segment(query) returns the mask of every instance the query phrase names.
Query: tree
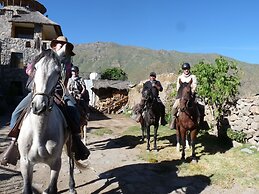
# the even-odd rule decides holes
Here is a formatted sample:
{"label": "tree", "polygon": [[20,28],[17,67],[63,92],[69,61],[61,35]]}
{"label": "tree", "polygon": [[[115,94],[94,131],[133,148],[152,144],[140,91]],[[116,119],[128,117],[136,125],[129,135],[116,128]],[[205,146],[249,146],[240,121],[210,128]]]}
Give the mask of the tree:
{"label": "tree", "polygon": [[219,136],[222,134],[220,130],[221,130],[222,123],[224,120],[224,113],[227,108],[227,104],[235,102],[235,98],[238,93],[238,88],[240,85],[239,71],[235,63],[231,61],[228,61],[222,57],[218,57],[220,58],[215,59],[215,64],[208,64],[201,62],[193,67],[192,71],[197,77],[198,81],[198,85],[197,92],[198,94],[212,110],[213,115],[217,123],[217,127]]}
{"label": "tree", "polygon": [[101,73],[101,77],[102,79],[117,80],[122,80],[124,81],[128,79],[127,75],[122,69],[115,67],[113,68],[109,68],[105,70]]}

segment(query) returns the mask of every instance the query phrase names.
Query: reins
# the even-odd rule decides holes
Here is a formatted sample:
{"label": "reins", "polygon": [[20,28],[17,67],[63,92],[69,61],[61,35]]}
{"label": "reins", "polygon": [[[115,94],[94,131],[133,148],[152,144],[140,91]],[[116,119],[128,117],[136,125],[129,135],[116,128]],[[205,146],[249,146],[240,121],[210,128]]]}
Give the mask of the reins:
{"label": "reins", "polygon": [[185,100],[186,101],[185,106],[181,108],[182,107],[179,108],[181,112],[185,113],[190,119],[193,119],[193,117],[190,112],[192,108],[193,109],[195,107],[191,106],[193,107],[189,107],[187,106],[192,99],[181,98],[180,100]]}
{"label": "reins", "polygon": [[181,98],[181,100],[185,100],[186,101],[185,106],[181,108],[180,106],[180,111],[182,112],[186,112],[188,109],[188,107],[186,106],[189,102],[190,100],[185,98]]}
{"label": "reins", "polygon": [[[46,96],[47,98],[47,110],[51,111],[53,107],[54,98],[56,98],[64,104],[65,104],[64,100],[63,100],[65,95],[65,91],[66,89],[64,84],[63,84],[61,80],[58,81],[58,82],[53,88],[50,93],[51,94],[49,94],[42,92],[37,92],[36,94],[35,90],[35,87],[33,87],[33,95],[31,100],[32,102],[34,98],[38,95],[42,96]],[[60,84],[61,87],[63,92],[62,93],[62,97],[60,97],[60,96],[56,94],[55,89],[58,84]]]}

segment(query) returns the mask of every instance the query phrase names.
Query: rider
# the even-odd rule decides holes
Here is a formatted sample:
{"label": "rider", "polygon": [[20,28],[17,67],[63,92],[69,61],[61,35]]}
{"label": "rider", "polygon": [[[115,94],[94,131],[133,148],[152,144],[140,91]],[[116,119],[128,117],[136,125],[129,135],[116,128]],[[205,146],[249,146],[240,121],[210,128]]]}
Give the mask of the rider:
{"label": "rider", "polygon": [[77,66],[73,66],[71,69],[72,75],[69,79],[68,81],[67,88],[69,93],[78,101],[80,106],[84,108],[84,111],[87,111],[87,109],[89,102],[89,95],[84,82],[83,78],[79,77],[79,69]]}
{"label": "rider", "polygon": [[[142,92],[143,91],[147,89],[151,89],[153,94],[157,100],[158,104],[159,102],[161,117],[161,125],[165,126],[167,123],[167,121],[165,119],[165,107],[160,98],[159,97],[159,92],[162,92],[163,90],[163,88],[160,82],[161,81],[156,80],[156,74],[155,72],[151,72],[149,78],[149,80],[144,83]],[[142,97],[140,104],[139,102],[140,111],[139,109],[139,114],[136,120],[139,122],[141,117],[141,115],[143,111],[145,103],[145,101]]]}
{"label": "rider", "polygon": [[[197,80],[196,76],[191,73],[190,71],[191,67],[189,63],[183,63],[182,66],[183,73],[177,78],[177,85],[176,90],[178,91],[180,87],[179,79],[182,83],[183,82],[189,83],[192,78],[191,88],[192,96],[195,97],[195,93],[197,85]],[[176,99],[172,108],[172,120],[170,126],[171,129],[175,129],[176,127],[175,119],[177,115],[179,106],[180,100],[179,101],[180,97],[179,94],[177,94]]]}
{"label": "rider", "polygon": [[[65,96],[64,100],[66,103],[65,109],[62,110],[65,116],[69,126],[71,130],[73,142],[72,148],[75,153],[75,160],[83,160],[87,159],[90,154],[89,150],[85,146],[81,141],[80,132],[80,119],[79,112],[76,107],[74,103],[69,96]],[[7,149],[3,154],[0,160],[1,164],[6,165],[9,163],[16,165],[18,157],[14,160],[12,154],[16,152],[17,148],[16,141],[18,137],[19,131],[18,127],[15,126],[17,121],[19,117],[22,113],[25,108],[29,107],[32,97],[32,92],[30,92],[18,105],[12,114],[10,124],[11,132],[7,135],[12,138],[11,143]],[[71,61],[71,57],[75,55],[73,51],[74,45],[68,42],[67,38],[63,36],[59,36],[58,38],[51,41],[50,45],[51,49],[55,52],[59,51],[66,44],[66,56],[61,58],[60,61],[62,65],[62,70],[61,77],[64,84],[66,85],[68,79],[71,74],[71,68],[72,64]],[[35,59],[32,63],[27,66],[26,72],[29,76],[27,84],[27,88],[30,89],[32,85],[34,76],[34,71]]]}

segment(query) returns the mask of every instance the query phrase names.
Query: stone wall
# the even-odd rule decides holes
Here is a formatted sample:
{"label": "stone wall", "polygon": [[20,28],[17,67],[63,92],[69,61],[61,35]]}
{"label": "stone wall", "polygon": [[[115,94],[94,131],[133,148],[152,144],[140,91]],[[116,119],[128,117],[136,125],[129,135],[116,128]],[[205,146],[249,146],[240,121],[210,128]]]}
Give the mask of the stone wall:
{"label": "stone wall", "polygon": [[11,11],[7,11],[6,15],[0,15],[0,39],[2,39],[6,37],[11,37],[12,23],[10,22],[6,22],[12,17],[11,13],[12,13]]}
{"label": "stone wall", "polygon": [[[12,34],[12,22],[9,22],[9,19],[12,18],[12,11],[7,10],[5,15],[0,15],[0,77],[2,81],[0,85],[0,89],[1,93],[5,96],[9,96],[10,94],[14,94],[17,86],[21,87],[17,90],[22,90],[22,96],[26,95],[27,92],[25,88],[27,77],[25,73],[24,69],[28,63],[32,60],[33,56],[38,52],[36,49],[38,41],[37,42],[38,38],[42,39],[42,24],[34,24],[34,39],[18,38],[14,38]],[[11,64],[12,53],[22,53],[22,64],[17,67]],[[14,87],[14,83],[19,84]],[[17,93],[21,96],[20,92]]]}
{"label": "stone wall", "polygon": [[228,119],[231,129],[235,131],[247,133],[248,142],[250,143],[259,145],[259,96],[250,97],[250,98],[240,99],[238,100],[236,106],[230,108],[230,113],[228,117]]}

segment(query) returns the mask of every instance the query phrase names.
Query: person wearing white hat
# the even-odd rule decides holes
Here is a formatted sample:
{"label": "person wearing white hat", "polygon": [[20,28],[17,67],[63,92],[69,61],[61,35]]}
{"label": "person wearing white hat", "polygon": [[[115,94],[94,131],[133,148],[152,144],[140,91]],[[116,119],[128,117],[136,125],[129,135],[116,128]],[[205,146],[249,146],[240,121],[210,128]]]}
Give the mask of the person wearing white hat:
{"label": "person wearing white hat", "polygon": [[[23,111],[28,107],[31,101],[32,97],[32,92],[29,92],[27,96],[20,102],[12,114],[11,118],[10,125],[11,130],[8,136],[13,138],[9,146],[3,154],[1,155],[0,162],[2,165],[6,165],[9,163],[16,165],[18,159],[17,150],[17,146],[16,141],[19,134],[19,130],[16,123],[18,119],[22,117],[21,115]],[[76,160],[83,160],[87,159],[90,154],[89,150],[87,149],[81,141],[80,134],[80,116],[75,104],[68,97],[64,100],[67,102],[67,111],[71,115],[64,115],[68,118],[72,117],[72,119],[67,119],[70,126],[73,136],[73,140],[74,144],[72,146],[75,152],[75,156]],[[52,50],[55,52],[59,52],[64,45],[66,45],[65,50],[65,56],[60,60],[63,66],[62,75],[63,73],[63,81],[65,85],[66,82],[71,75],[71,69],[72,65],[71,61],[71,57],[75,55],[73,51],[74,45],[68,42],[67,38],[63,36],[59,36],[59,37],[51,41],[50,45]],[[39,53],[35,58],[27,67],[26,72],[29,76],[26,86],[28,90],[31,90],[32,85],[34,76],[34,66],[36,62],[40,55]]]}
{"label": "person wearing white hat", "polygon": [[[90,154],[90,152],[81,140],[81,137],[80,132],[81,134],[80,125],[80,113],[76,105],[76,102],[71,95],[65,95],[63,100],[67,103],[65,107],[66,111],[63,111],[65,117],[71,130],[72,136],[72,148],[75,153],[75,159],[78,160],[83,160],[87,159]],[[60,36],[55,39],[51,41],[50,46],[55,52],[57,52],[62,49],[65,44],[66,46],[65,50],[66,54],[65,57],[61,58],[62,70],[61,78],[65,86],[66,88],[67,86],[68,81],[72,74],[71,70],[73,67],[71,60],[71,57],[75,55],[73,51],[74,45],[69,42],[68,42],[67,38],[63,36]],[[57,92],[58,94],[61,87],[57,86]]]}

